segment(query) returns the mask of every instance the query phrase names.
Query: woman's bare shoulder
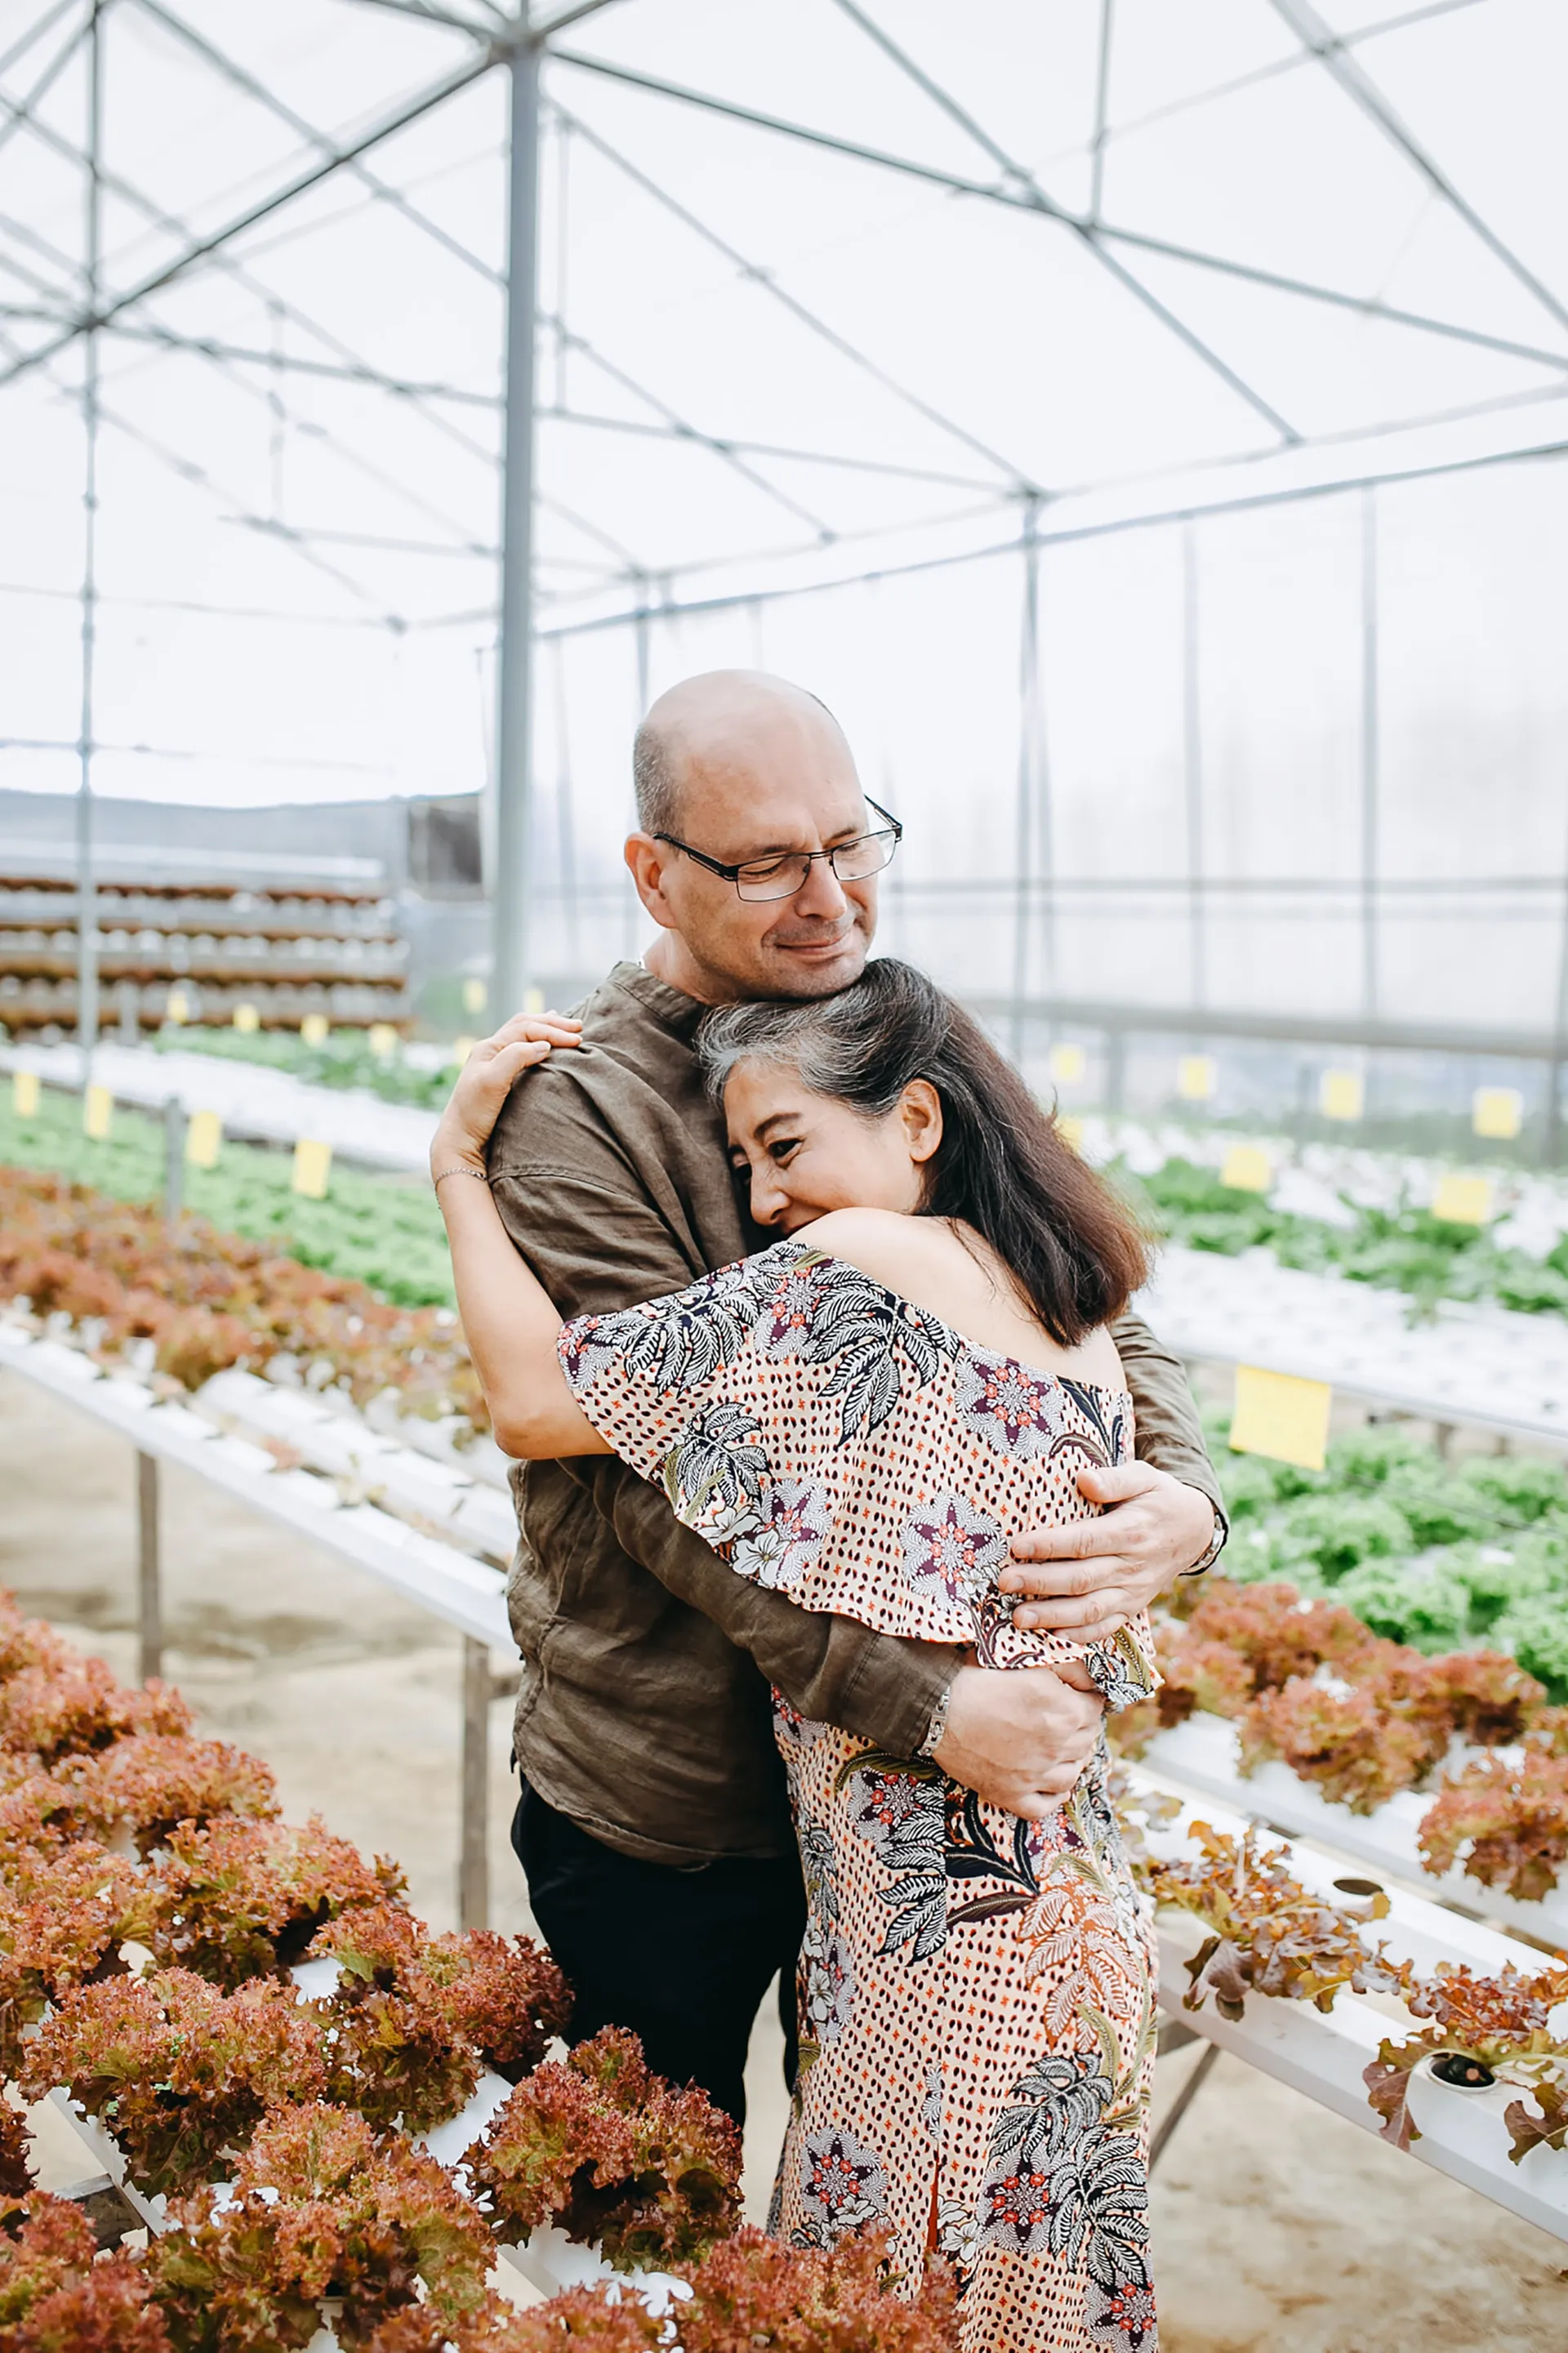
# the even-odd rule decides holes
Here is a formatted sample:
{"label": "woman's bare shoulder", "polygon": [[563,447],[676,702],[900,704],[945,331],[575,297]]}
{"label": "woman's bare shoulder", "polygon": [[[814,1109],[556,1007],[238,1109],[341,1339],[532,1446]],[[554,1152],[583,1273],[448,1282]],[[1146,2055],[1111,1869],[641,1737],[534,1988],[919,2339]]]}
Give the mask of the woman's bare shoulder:
{"label": "woman's bare shoulder", "polygon": [[800,1231],[797,1240],[857,1267],[873,1280],[895,1290],[905,1290],[924,1272],[939,1267],[950,1257],[963,1257],[963,1247],[943,1222],[877,1208],[858,1207],[831,1211]]}

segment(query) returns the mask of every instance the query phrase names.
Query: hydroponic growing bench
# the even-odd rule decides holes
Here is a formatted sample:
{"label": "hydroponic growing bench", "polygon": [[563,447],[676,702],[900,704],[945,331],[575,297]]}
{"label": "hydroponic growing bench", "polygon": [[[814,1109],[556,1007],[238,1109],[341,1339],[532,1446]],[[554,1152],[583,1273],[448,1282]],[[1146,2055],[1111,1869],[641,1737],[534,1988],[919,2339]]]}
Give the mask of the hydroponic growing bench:
{"label": "hydroponic growing bench", "polygon": [[1412,1303],[1404,1293],[1332,1276],[1284,1268],[1261,1250],[1235,1259],[1173,1247],[1162,1251],[1154,1280],[1137,1303],[1160,1337],[1187,1360],[1231,1366],[1240,1363],[1320,1381],[1361,1400],[1443,1426],[1481,1428],[1507,1437],[1568,1449],[1568,1329],[1559,1318],[1456,1302],[1441,1302],[1429,1321],[1412,1321]]}
{"label": "hydroponic growing bench", "polygon": [[[1197,1920],[1163,1915],[1158,1922],[1161,2006],[1214,2045],[1245,2060],[1369,2132],[1380,2128],[1362,2073],[1390,2031],[1390,2012],[1373,1997],[1341,1990],[1326,2013],[1307,2001],[1247,1996],[1239,2021],[1220,2017],[1212,1998],[1195,2013],[1181,2007],[1191,1980],[1185,1964],[1205,1937]],[[1512,2164],[1502,2109],[1516,2094],[1500,2084],[1474,2089],[1447,2085],[1424,2066],[1412,2088],[1412,2112],[1420,2135],[1410,2153],[1562,2240],[1568,2240],[1568,2156],[1538,2147]],[[1493,1975],[1509,1963],[1527,1974],[1540,1964],[1540,1955],[1483,1923],[1469,1921],[1425,1898],[1389,1888],[1390,1911],[1374,1924],[1371,1941],[1383,1941],[1394,1959],[1411,1959],[1423,1973],[1447,1959]],[[1166,1789],[1184,1799],[1179,1818],[1147,1833],[1148,1847],[1158,1856],[1175,1855],[1195,1820],[1235,1837],[1247,1828],[1244,1817],[1211,1804],[1194,1804],[1175,1778],[1144,1765],[1133,1769],[1133,1783]],[[1286,1868],[1310,1889],[1335,1902],[1337,1889],[1364,1894],[1370,1883],[1332,1856],[1291,1841]]]}
{"label": "hydroponic growing bench", "polygon": [[[1137,1303],[1159,1335],[1187,1360],[1229,1366],[1240,1363],[1326,1382],[1347,1396],[1446,1427],[1470,1427],[1568,1450],[1568,1328],[1560,1318],[1444,1301],[1429,1321],[1415,1322],[1406,1294],[1335,1277],[1284,1268],[1261,1250],[1237,1259],[1171,1246],[1162,1250],[1155,1277]],[[330,1145],[338,1156],[389,1169],[423,1170],[437,1116],[358,1093],[313,1086],[279,1072],[203,1055],[158,1054],[105,1046],[94,1059],[94,1077],[118,1098],[148,1109],[170,1103],[218,1111],[227,1133],[282,1145],[308,1136]],[[79,1086],[79,1056],[72,1046],[26,1051],[0,1048],[0,1070],[35,1066],[51,1085]]]}
{"label": "hydroponic growing bench", "polygon": [[[125,1437],[137,1453],[139,1512],[138,1608],[142,1674],[161,1671],[162,1618],[158,1525],[157,1465],[174,1461],[383,1582],[457,1630],[462,1638],[462,1777],[458,1912],[463,1927],[484,1926],[488,1911],[487,1865],[489,1718],[491,1703],[516,1686],[491,1671],[490,1650],[511,1648],[501,1570],[369,1502],[345,1502],[332,1477],[303,1467],[284,1467],[266,1447],[221,1430],[217,1421],[178,1403],[157,1401],[153,1391],[134,1379],[104,1374],[85,1354],[0,1320],[0,1366],[16,1373]],[[366,1458],[384,1462],[387,1453],[405,1454],[363,1429]],[[453,1508],[479,1509],[476,1493],[458,1492]],[[302,1434],[303,1421],[296,1418],[290,1435]]]}

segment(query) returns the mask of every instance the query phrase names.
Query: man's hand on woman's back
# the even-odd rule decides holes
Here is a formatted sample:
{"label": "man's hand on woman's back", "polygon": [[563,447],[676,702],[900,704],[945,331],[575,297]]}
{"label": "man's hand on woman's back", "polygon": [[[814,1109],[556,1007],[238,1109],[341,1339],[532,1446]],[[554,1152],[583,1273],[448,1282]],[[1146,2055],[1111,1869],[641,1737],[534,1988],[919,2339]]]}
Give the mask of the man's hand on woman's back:
{"label": "man's hand on woman's back", "polygon": [[1018,1598],[1014,1620],[1020,1629],[1056,1631],[1077,1642],[1100,1641],[1143,1609],[1179,1575],[1192,1567],[1210,1546],[1217,1528],[1215,1508],[1203,1490],[1141,1461],[1112,1468],[1085,1470],[1077,1482],[1082,1494],[1103,1508],[1090,1518],[1025,1532],[1013,1541],[1013,1559],[998,1580],[1003,1590]]}
{"label": "man's hand on woman's back", "polygon": [[1097,1746],[1104,1714],[1103,1699],[1084,1670],[1075,1667],[1002,1671],[963,1666],[952,1683],[943,1736],[931,1758],[942,1771],[993,1803],[1024,1819],[1041,1819],[1054,1811],[1077,1781]]}

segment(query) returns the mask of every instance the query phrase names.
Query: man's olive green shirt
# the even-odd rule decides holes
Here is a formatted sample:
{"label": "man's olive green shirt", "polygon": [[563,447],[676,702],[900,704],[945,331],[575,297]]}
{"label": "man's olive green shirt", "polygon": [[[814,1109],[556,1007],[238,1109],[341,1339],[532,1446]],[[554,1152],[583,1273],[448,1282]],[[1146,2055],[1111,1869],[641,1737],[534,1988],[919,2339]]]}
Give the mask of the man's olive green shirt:
{"label": "man's olive green shirt", "polygon": [[[952,1647],[903,1641],[798,1606],[735,1575],[709,1546],[676,1520],[662,1492],[612,1457],[515,1466],[521,1542],[508,1586],[511,1624],[524,1662],[514,1748],[529,1782],[552,1806],[619,1851],[675,1865],[786,1853],[795,1842],[771,1724],[770,1683],[805,1716],[847,1728],[898,1757],[916,1753],[961,1659]],[[742,1216],[721,1118],[703,1092],[691,1043],[704,1008],[634,965],[620,964],[583,1008],[582,1046],[557,1054],[513,1092],[490,1142],[492,1192],[509,1232],[563,1316],[616,1310],[675,1292],[765,1243]],[[1134,1315],[1112,1327],[1135,1404],[1138,1454],[1219,1500],[1182,1368]]]}

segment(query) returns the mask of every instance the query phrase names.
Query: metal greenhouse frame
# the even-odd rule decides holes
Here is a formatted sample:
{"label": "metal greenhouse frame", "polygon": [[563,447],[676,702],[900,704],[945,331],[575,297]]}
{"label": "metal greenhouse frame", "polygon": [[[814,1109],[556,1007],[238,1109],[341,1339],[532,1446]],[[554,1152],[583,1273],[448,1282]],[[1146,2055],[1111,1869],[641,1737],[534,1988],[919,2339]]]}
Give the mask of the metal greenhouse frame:
{"label": "metal greenhouse frame", "polygon": [[[1560,870],[1424,882],[1380,871],[1380,496],[1388,486],[1564,454],[1568,431],[1531,429],[1535,407],[1568,390],[1568,307],[1482,214],[1407,124],[1362,56],[1373,37],[1471,7],[1476,0],[1427,0],[1340,35],[1307,0],[1260,0],[1293,36],[1293,55],[1251,78],[1298,69],[1321,78],[1510,281],[1539,330],[1530,337],[1389,301],[1110,220],[1101,206],[1105,162],[1119,134],[1107,105],[1117,0],[1099,0],[1099,69],[1089,205],[1068,206],[888,28],[890,1],[830,0],[846,24],[951,130],[974,160],[965,171],[702,90],[580,47],[573,38],[612,5],[629,17],[644,0],[582,0],[518,16],[489,0],[319,0],[418,21],[464,44],[456,64],[343,142],[316,127],[181,13],[180,0],[48,0],[0,56],[0,81],[31,76],[19,99],[0,90],[0,147],[23,139],[80,174],[80,253],[58,253],[20,222],[0,217],[0,390],[79,354],[85,550],[79,589],[81,669],[77,835],[80,1034],[97,1037],[99,994],[93,938],[95,674],[100,596],[97,561],[104,338],[190,350],[222,370],[265,369],[276,412],[291,371],[376,386],[409,407],[489,402],[484,394],[388,375],[331,330],[304,318],[330,358],[182,336],[148,310],[151,300],[201,269],[220,269],[267,292],[230,250],[241,237],[337,180],[399,213],[506,292],[495,750],[494,1001],[519,1004],[540,965],[531,937],[534,648],[609,630],[633,633],[646,687],[649,633],[662,624],[1005,554],[1021,561],[1018,750],[1010,880],[1011,986],[980,1001],[1020,1050],[1027,1023],[1092,1028],[1109,1039],[1112,1082],[1129,1033],[1336,1041],[1367,1049],[1447,1049],[1546,1065],[1545,1152],[1555,1157],[1563,1063],[1568,1060],[1568,878]],[[538,299],[542,121],[593,148],[655,206],[788,312],[794,326],[937,430],[953,451],[952,470],[928,478],[973,491],[994,523],[957,550],[856,568],[851,546],[765,471],[765,460],[799,458],[915,480],[921,469],[748,442],[701,428],[622,370],[618,378],[652,415],[574,418],[608,432],[685,444],[763,492],[818,553],[817,576],[758,582],[707,596],[694,570],[677,563],[656,575],[618,554],[604,577],[620,592],[584,617],[539,611],[534,586],[537,420],[567,406],[542,400],[536,355],[542,337],[587,350],[611,379],[618,370]],[[1273,474],[1171,499],[1157,481],[1108,491],[1098,512],[1045,482],[883,365],[570,109],[574,83],[601,85],[957,200],[1038,221],[1042,235],[1070,240],[1115,290],[1252,415]],[[1184,872],[1119,878],[1121,894],[1184,910],[1187,972],[1176,1002],[1160,1008],[1063,988],[1049,950],[1061,911],[1106,889],[1103,879],[1061,872],[1051,848],[1051,790],[1041,704],[1039,562],[1048,548],[1163,527],[1183,536]],[[1361,540],[1359,818],[1354,878],[1216,876],[1206,859],[1200,673],[1203,625],[1194,533],[1207,517],[1345,495],[1359,499]],[[1549,385],[1445,411],[1440,425],[1500,415],[1501,433],[1482,446],[1414,449],[1400,438],[1430,415],[1379,427],[1387,456],[1373,463],[1368,435],[1308,434],[1150,280],[1152,266],[1171,264],[1279,299],[1306,322],[1345,313],[1549,372]],[[107,21],[138,13],[285,126],[313,158],[216,227],[171,217],[110,167],[103,150]],[[1558,925],[1556,998],[1540,1027],[1415,1022],[1388,1013],[1383,989],[1384,917],[1390,905],[1423,893],[1433,902],[1490,893],[1550,908]],[[1208,936],[1216,906],[1289,887],[1354,917],[1360,963],[1356,1008],[1333,1021],[1216,1005]],[[500,274],[375,167],[378,149],[487,76],[509,81],[508,269]],[[110,283],[104,266],[104,211],[109,199],[151,217],[179,249],[132,283]],[[43,103],[68,65],[85,57],[87,108],[79,141],[63,137]],[[252,517],[329,572],[336,559],[312,534]],[[577,519],[610,552],[617,543],[600,518]]]}

